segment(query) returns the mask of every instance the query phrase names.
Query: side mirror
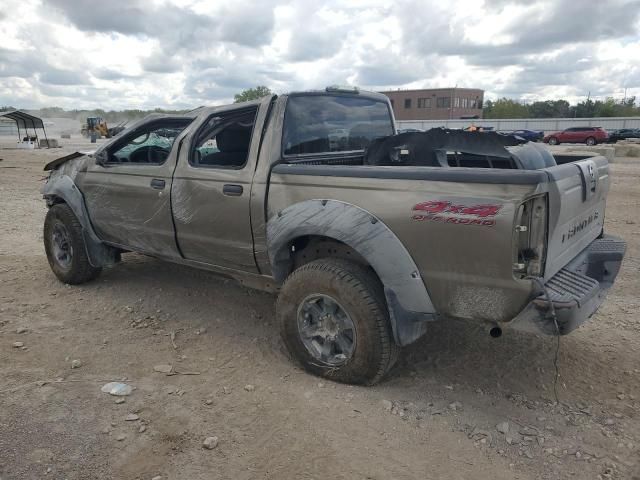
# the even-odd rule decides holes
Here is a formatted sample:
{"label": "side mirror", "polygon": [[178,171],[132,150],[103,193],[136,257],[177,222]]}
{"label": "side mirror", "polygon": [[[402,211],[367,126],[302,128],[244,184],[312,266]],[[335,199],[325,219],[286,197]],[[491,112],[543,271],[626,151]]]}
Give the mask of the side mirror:
{"label": "side mirror", "polygon": [[105,149],[99,152],[100,153],[95,154],[95,161],[97,165],[104,166],[108,161],[108,154]]}

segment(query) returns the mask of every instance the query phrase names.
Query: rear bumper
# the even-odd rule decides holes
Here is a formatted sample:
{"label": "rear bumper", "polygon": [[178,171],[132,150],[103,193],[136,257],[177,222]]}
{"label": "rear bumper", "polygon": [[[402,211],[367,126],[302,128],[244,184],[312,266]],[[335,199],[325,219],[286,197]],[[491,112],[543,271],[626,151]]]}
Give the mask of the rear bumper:
{"label": "rear bumper", "polygon": [[619,271],[626,249],[626,244],[622,239],[609,235],[605,235],[592,243],[554,276],[545,282],[545,288],[550,298],[538,287],[536,295],[516,318],[507,324],[509,328],[524,331],[552,335],[556,335],[556,327],[551,315],[550,300],[553,304],[560,334],[567,334],[589,319],[603,302]]}

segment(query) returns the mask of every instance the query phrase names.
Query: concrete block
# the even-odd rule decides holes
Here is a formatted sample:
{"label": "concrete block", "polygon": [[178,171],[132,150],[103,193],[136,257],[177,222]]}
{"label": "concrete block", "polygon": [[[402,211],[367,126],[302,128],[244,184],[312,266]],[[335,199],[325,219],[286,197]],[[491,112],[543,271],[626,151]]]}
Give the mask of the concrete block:
{"label": "concrete block", "polygon": [[614,148],[615,150],[615,156],[620,157],[640,157],[640,145],[633,143],[617,143]]}
{"label": "concrete block", "polygon": [[39,143],[40,148],[58,148],[59,146],[57,139],[41,139],[40,138]]}
{"label": "concrete block", "polygon": [[613,164],[616,154],[615,149],[610,146],[598,145],[600,146],[584,147],[574,147],[567,148],[566,152],[579,153],[585,155],[592,153],[594,155],[600,155],[606,157],[609,162]]}

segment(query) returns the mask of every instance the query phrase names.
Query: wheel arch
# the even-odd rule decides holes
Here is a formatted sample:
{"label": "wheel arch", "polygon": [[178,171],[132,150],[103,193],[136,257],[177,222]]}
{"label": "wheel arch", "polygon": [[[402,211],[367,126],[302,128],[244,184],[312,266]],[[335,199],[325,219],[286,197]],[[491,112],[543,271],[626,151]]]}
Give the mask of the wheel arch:
{"label": "wheel arch", "polygon": [[65,203],[72,211],[82,226],[83,236],[85,247],[90,264],[95,267],[101,267],[115,264],[119,259],[118,251],[115,249],[104,244],[97,235],[90,221],[89,215],[84,201],[84,197],[71,178],[67,175],[60,175],[56,176],[51,176],[43,187],[41,191],[49,207],[56,204]]}
{"label": "wheel arch", "polygon": [[333,200],[308,200],[290,206],[276,213],[267,223],[267,243],[272,272],[276,281],[282,283],[296,266],[296,249],[314,239],[322,239],[346,246],[337,256],[350,255],[353,260],[371,267],[383,285],[385,297],[395,341],[402,346],[412,343],[426,332],[427,322],[436,318],[436,311],[415,263],[406,248],[389,227],[368,211],[349,203]]}

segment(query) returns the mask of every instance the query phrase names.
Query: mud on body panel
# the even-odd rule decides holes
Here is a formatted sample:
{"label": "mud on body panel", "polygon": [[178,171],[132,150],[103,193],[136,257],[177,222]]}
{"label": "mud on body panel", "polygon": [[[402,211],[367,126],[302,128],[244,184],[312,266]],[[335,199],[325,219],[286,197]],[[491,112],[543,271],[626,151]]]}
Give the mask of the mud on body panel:
{"label": "mud on body panel", "polygon": [[286,207],[270,219],[267,225],[267,238],[271,263],[276,281],[284,281],[291,268],[291,242],[297,238],[312,235],[334,239],[347,245],[360,255],[374,270],[383,284],[395,337],[398,344],[405,345],[420,337],[426,330],[426,322],[435,318],[435,310],[416,266],[408,252],[389,228],[375,216],[356,206],[342,202],[330,200],[309,200]]}

